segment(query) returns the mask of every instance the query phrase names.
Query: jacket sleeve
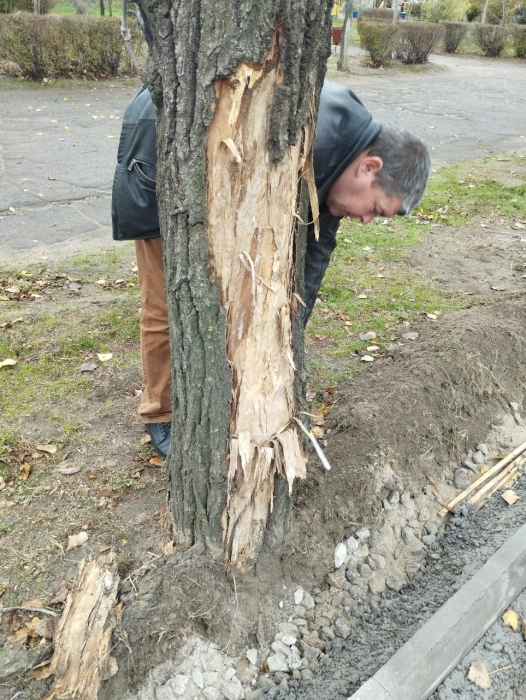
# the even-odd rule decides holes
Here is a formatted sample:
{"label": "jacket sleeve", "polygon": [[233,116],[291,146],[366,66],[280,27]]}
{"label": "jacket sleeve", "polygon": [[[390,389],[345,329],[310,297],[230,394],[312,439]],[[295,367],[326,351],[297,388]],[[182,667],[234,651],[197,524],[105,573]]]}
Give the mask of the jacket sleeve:
{"label": "jacket sleeve", "polygon": [[309,225],[307,236],[307,247],[305,260],[304,295],[303,299],[306,305],[304,316],[304,324],[306,324],[312,312],[316,299],[319,290],[332,253],[336,246],[336,237],[341,217],[332,216],[325,207],[320,214],[320,231],[319,240],[316,242],[313,224]]}

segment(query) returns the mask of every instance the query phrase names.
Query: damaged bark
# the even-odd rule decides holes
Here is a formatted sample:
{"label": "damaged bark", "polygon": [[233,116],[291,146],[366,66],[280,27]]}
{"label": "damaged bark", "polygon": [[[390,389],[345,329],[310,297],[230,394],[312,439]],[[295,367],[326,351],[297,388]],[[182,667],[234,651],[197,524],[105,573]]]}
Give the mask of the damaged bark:
{"label": "damaged bark", "polygon": [[172,441],[167,463],[170,485],[170,508],[178,541],[187,545],[202,541],[214,554],[223,552],[226,561],[241,567],[255,560],[262,545],[276,493],[279,504],[268,543],[277,548],[289,507],[284,484],[289,492],[295,478],[304,478],[306,460],[296,420],[304,393],[303,331],[301,299],[307,211],[304,178],[312,179],[311,158],[316,108],[330,45],[330,4],[325,0],[267,2],[191,0],[180,2],[139,0],[149,35],[150,58],[148,81],[158,112],[158,166],[157,183],[172,350]]}

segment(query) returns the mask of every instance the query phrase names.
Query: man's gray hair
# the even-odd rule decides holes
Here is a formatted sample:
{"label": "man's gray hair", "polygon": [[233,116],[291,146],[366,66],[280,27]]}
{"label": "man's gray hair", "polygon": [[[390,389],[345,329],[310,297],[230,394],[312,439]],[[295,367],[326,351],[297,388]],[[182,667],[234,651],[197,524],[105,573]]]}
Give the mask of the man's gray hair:
{"label": "man's gray hair", "polygon": [[383,125],[378,135],[367,149],[369,155],[381,157],[383,166],[376,176],[374,184],[382,188],[388,196],[395,196],[402,198],[402,208],[398,213],[402,215],[409,214],[422,199],[430,173],[431,162],[428,150],[422,141],[409,132],[394,126]]}

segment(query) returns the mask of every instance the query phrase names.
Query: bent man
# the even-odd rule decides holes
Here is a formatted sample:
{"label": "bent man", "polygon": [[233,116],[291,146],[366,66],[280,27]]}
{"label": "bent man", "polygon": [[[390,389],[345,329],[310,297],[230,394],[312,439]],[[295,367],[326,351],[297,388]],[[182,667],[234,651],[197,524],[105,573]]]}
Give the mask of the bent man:
{"label": "bent man", "polygon": [[[314,172],[320,210],[320,236],[316,242],[313,223],[309,225],[305,265],[305,324],[309,318],[336,242],[336,234],[342,217],[356,219],[367,225],[377,216],[387,218],[410,213],[422,198],[430,171],[430,157],[425,145],[410,133],[377,123],[351,90],[326,80],[321,93],[314,147]],[[141,353],[145,386],[141,399],[139,413],[156,449],[165,457],[169,448],[171,423],[170,382],[171,368],[167,311],[161,245],[155,188],[156,158],[155,110],[147,89],[143,88],[127,107],[124,116],[112,197],[113,237],[117,240],[135,240],[140,290],[143,299],[141,321]]]}

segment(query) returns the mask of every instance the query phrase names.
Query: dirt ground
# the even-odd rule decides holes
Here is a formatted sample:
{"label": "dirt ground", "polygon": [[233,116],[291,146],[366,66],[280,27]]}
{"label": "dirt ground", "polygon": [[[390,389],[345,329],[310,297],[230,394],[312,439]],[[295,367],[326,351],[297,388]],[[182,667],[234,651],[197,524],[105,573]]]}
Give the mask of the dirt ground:
{"label": "dirt ground", "polygon": [[[296,486],[292,518],[283,558],[262,555],[254,572],[229,574],[197,550],[177,554],[170,549],[169,519],[165,507],[166,481],[159,461],[141,440],[143,433],[136,415],[141,378],[138,360],[124,369],[115,364],[103,365],[85,378],[91,384],[87,398],[66,403],[81,427],[52,454],[36,446],[55,442],[60,430],[46,412],[29,423],[23,415],[8,422],[23,440],[17,459],[31,465],[36,480],[18,500],[0,490],[0,519],[10,526],[1,531],[3,606],[38,599],[45,605],[51,594],[73,579],[80,560],[113,546],[118,558],[123,614],[113,639],[119,671],[101,690],[101,697],[117,699],[141,685],[152,668],[172,657],[191,632],[211,640],[233,657],[249,646],[266,648],[278,621],[287,618],[287,606],[280,606],[285,591],[298,584],[306,590],[323,585],[332,565],[334,546],[363,526],[380,530],[385,513],[381,504],[393,489],[421,496],[421,511],[430,517],[456,492],[452,476],[466,452],[487,438],[491,422],[508,413],[510,400],[524,406],[526,385],[526,231],[513,221],[497,219],[475,229],[429,228],[426,239],[413,253],[407,264],[435,280],[441,289],[485,297],[484,303],[434,319],[425,317],[393,337],[386,354],[351,381],[316,399],[331,402],[325,430],[331,472],[325,472],[315,456],[310,457],[307,481]],[[51,652],[49,643],[26,650],[5,640],[11,634],[4,614],[0,631],[0,654],[19,670],[0,685],[0,700],[43,698],[47,682],[34,680],[27,669]],[[41,300],[20,302],[18,313],[29,319],[42,303],[54,304],[54,311],[63,317],[88,315],[94,307],[120,305],[119,291],[85,284],[80,295],[74,295],[63,285]],[[491,177],[526,182],[524,171],[510,173],[504,158]],[[90,535],[87,544],[67,551],[68,536],[83,531]],[[134,279],[132,253],[113,276]],[[408,331],[418,335],[411,339],[403,337]]]}

